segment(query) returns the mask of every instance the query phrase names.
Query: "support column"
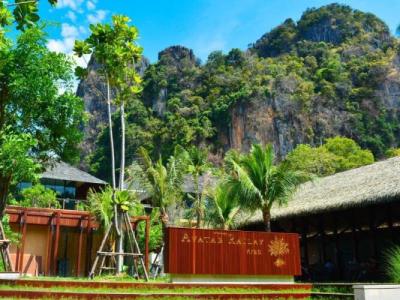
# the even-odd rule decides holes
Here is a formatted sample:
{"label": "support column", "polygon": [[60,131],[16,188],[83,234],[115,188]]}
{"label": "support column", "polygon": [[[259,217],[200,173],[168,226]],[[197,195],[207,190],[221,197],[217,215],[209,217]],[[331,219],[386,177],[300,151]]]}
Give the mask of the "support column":
{"label": "support column", "polygon": [[78,251],[77,265],[76,268],[76,277],[79,277],[80,275],[81,257],[82,252],[83,236],[83,218],[80,219],[79,234]]}
{"label": "support column", "polygon": [[56,215],[56,223],[55,238],[53,256],[53,275],[57,275],[57,261],[59,244],[60,230],[60,212],[57,212]]}
{"label": "support column", "polygon": [[149,246],[150,228],[150,217],[146,218],[145,231],[145,264],[147,272],[149,272]]}
{"label": "support column", "polygon": [[302,225],[302,231],[301,238],[303,246],[304,251],[304,255],[305,263],[308,270],[309,267],[309,262],[308,247],[307,232],[308,228],[307,223],[305,218],[303,218]]}
{"label": "support column", "polygon": [[51,214],[47,230],[47,234],[46,251],[46,267],[45,274],[46,276],[50,276],[51,268],[51,256],[53,232],[53,214]]}
{"label": "support column", "polygon": [[18,269],[21,275],[22,275],[23,271],[24,253],[26,237],[27,218],[27,213],[25,209],[21,220],[22,226],[21,246],[20,250],[20,254],[19,265]]}

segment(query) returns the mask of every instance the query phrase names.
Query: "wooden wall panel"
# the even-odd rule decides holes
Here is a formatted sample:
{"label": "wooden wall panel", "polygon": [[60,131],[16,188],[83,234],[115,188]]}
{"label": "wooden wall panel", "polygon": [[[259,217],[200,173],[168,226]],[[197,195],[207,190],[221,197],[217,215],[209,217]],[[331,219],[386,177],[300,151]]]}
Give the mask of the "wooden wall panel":
{"label": "wooden wall panel", "polygon": [[168,227],[166,230],[166,248],[164,260],[165,264],[165,272],[175,274],[218,274],[241,275],[301,275],[299,243],[299,238],[298,234],[290,233],[276,233],[241,231],[232,231],[201,229]]}

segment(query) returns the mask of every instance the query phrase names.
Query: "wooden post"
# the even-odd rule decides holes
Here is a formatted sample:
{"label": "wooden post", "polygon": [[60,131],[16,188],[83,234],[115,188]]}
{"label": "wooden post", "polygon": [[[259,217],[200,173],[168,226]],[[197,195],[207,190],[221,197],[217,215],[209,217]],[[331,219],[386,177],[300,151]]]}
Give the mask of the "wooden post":
{"label": "wooden post", "polygon": [[357,236],[355,220],[357,219],[356,216],[355,211],[353,208],[351,216],[352,222],[351,221],[352,228],[353,246],[353,259],[355,262],[359,262],[358,240]]}
{"label": "wooden post", "polygon": [[[320,238],[322,249],[322,263],[325,263],[326,259],[326,246],[325,233],[324,226],[323,217],[319,217],[318,227],[319,235],[320,233]],[[320,257],[321,259],[321,256]]]}
{"label": "wooden post", "polygon": [[145,221],[146,222],[145,227],[145,264],[147,272],[149,272],[149,246],[150,228],[150,219],[148,216]]}
{"label": "wooden post", "polygon": [[79,277],[80,275],[81,256],[82,252],[83,234],[83,218],[80,219],[79,235],[78,250],[78,254],[76,270],[76,277]]}
{"label": "wooden post", "polygon": [[57,212],[56,215],[56,226],[55,239],[53,255],[53,275],[56,275],[57,273],[57,260],[59,243],[60,229],[60,212]]}
{"label": "wooden post", "polygon": [[46,269],[45,273],[47,277],[48,276],[50,275],[51,257],[52,239],[53,233],[52,227],[53,225],[53,214],[51,214],[48,226],[47,233],[46,252]]}
{"label": "wooden post", "polygon": [[93,232],[91,228],[91,215],[88,215],[87,227],[86,234],[86,252],[85,271],[85,275],[89,275],[91,263],[92,247]]}
{"label": "wooden post", "polygon": [[334,251],[335,253],[336,264],[338,268],[339,277],[342,278],[342,271],[341,260],[339,254],[339,245],[338,230],[337,217],[336,219],[335,214],[333,214],[334,229],[335,247]]}
{"label": "wooden post", "polygon": [[301,240],[303,245],[305,262],[307,269],[309,268],[309,261],[308,248],[307,231],[308,228],[307,223],[305,218],[303,218],[302,231]]}
{"label": "wooden post", "polygon": [[369,211],[370,217],[370,225],[369,223],[370,230],[370,234],[372,241],[372,245],[374,257],[376,260],[378,256],[377,249],[376,236],[375,217],[375,209],[374,207],[370,207]]}
{"label": "wooden post", "polygon": [[20,259],[19,264],[19,268],[18,268],[21,275],[23,273],[23,269],[24,253],[25,243],[26,239],[27,215],[27,211],[25,210],[24,209],[23,218],[21,221],[22,223],[22,231],[21,244]]}

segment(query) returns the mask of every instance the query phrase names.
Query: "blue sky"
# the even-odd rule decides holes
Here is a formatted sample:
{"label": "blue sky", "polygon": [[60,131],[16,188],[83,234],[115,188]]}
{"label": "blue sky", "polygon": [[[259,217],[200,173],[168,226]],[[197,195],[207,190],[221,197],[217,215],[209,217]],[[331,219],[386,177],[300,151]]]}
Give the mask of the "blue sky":
{"label": "blue sky", "polygon": [[[310,7],[317,7],[331,3],[333,1],[315,0],[149,0],[145,1],[139,0],[60,0],[57,8],[51,8],[45,1],[41,1],[40,13],[43,19],[57,22],[59,26],[49,29],[50,38],[49,49],[70,53],[74,40],[85,38],[89,33],[88,27],[90,23],[109,21],[112,14],[123,14],[128,15],[139,29],[140,33],[139,43],[144,49],[144,53],[152,62],[156,61],[158,52],[171,45],[182,45],[193,49],[196,56],[205,61],[210,52],[216,50],[228,51],[233,48],[245,49],[249,43],[255,42],[261,35],[283,22],[287,18],[298,20],[304,10]],[[343,0],[337,2],[349,5],[360,10],[374,13],[388,24],[393,33],[400,22],[400,0]]]}

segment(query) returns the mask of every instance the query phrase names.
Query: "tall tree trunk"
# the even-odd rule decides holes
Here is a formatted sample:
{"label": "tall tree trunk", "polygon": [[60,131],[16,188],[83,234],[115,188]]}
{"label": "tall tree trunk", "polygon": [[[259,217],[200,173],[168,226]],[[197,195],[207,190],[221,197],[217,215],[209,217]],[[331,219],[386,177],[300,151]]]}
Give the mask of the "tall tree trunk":
{"label": "tall tree trunk", "polygon": [[270,220],[271,218],[270,211],[269,207],[264,207],[262,212],[263,214],[263,219],[265,231],[270,232],[271,232],[271,227]]}
{"label": "tall tree trunk", "polygon": [[111,155],[111,159],[112,179],[112,185],[114,191],[116,188],[115,166],[115,159],[114,142],[112,121],[111,106],[111,99],[110,84],[108,76],[107,77],[107,105],[108,113],[109,133],[110,143]]}
{"label": "tall tree trunk", "polygon": [[7,203],[7,198],[9,190],[9,188],[11,180],[11,175],[7,176],[0,176],[0,222],[4,214]]}
{"label": "tall tree trunk", "polygon": [[125,131],[126,133],[125,126],[125,120],[124,103],[122,102],[120,106],[121,124],[121,153],[120,170],[119,187],[122,191],[125,178]]}
{"label": "tall tree trunk", "polygon": [[[119,190],[123,190],[124,181],[125,175],[124,177],[125,171],[125,122],[124,103],[122,102],[120,106],[121,129],[121,150],[120,169],[119,186]],[[123,245],[123,237],[124,239],[123,232],[122,215],[120,212],[119,217],[120,222],[119,227],[119,229],[120,233],[117,239],[117,250],[120,254],[124,252]],[[117,260],[117,268],[118,272],[122,272],[123,266],[123,255],[118,255]]]}
{"label": "tall tree trunk", "polygon": [[[112,118],[111,107],[111,97],[110,84],[109,79],[107,74],[106,78],[107,82],[107,108],[108,112],[109,134],[110,141],[111,157],[112,184],[113,192],[113,200],[115,199],[116,181],[115,157],[114,139],[113,134]],[[122,233],[121,229],[119,212],[114,208],[114,218],[115,226],[117,229],[117,251],[119,251],[119,245],[122,244]],[[116,273],[118,274],[122,271],[123,259],[123,255],[117,255],[117,268]]]}

